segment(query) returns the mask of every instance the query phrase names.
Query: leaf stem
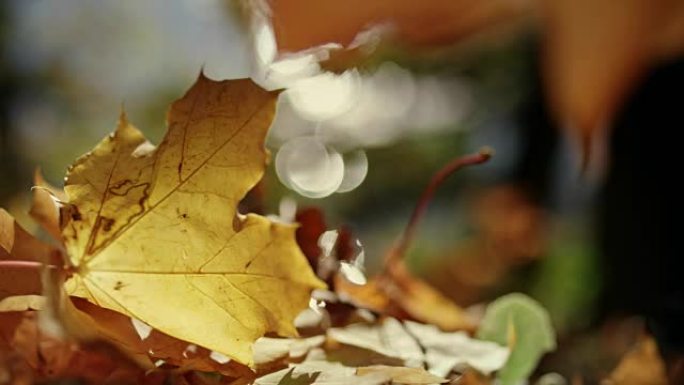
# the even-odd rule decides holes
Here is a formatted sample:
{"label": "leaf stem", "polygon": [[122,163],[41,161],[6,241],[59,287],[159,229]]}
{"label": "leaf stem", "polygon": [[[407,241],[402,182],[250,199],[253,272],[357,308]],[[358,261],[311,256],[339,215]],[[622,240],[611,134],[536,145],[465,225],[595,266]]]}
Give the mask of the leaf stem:
{"label": "leaf stem", "polygon": [[45,267],[50,268],[56,268],[56,266],[52,265],[45,264],[37,261],[13,260],[2,260],[0,263],[0,269],[5,268],[12,268],[31,269],[35,269],[39,270]]}
{"label": "leaf stem", "polygon": [[481,164],[489,160],[493,155],[493,150],[488,147],[483,147],[476,153],[458,157],[452,160],[435,173],[423,191],[404,231],[393,248],[386,256],[385,261],[386,269],[402,259],[405,252],[408,248],[415,234],[418,225],[425,213],[428,205],[431,201],[436,191],[450,175],[467,166]]}

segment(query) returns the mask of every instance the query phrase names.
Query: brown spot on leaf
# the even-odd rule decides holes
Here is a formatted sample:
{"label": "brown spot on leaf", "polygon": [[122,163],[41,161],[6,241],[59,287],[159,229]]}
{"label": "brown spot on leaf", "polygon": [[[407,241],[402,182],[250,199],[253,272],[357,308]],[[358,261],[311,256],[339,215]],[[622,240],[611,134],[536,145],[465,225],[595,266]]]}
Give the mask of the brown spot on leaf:
{"label": "brown spot on leaf", "polygon": [[77,207],[73,206],[72,205],[71,214],[71,219],[74,221],[78,221],[82,220],[82,216]]}
{"label": "brown spot on leaf", "polygon": [[101,218],[102,222],[102,227],[103,231],[107,232],[111,230],[115,222],[115,220],[110,218],[103,217]]}

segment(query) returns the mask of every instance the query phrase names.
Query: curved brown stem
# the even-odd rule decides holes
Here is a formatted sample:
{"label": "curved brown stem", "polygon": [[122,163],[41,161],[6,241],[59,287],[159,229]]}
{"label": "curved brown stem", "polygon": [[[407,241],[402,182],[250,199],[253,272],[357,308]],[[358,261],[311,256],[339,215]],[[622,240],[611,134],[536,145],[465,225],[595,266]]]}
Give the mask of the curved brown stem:
{"label": "curved brown stem", "polygon": [[483,147],[477,153],[461,156],[451,161],[435,173],[422,193],[405,229],[395,245],[386,256],[385,261],[385,269],[391,268],[394,264],[402,259],[414,236],[418,225],[425,213],[430,202],[436,191],[450,175],[464,167],[483,163],[489,160],[493,155],[493,150],[488,147]]}

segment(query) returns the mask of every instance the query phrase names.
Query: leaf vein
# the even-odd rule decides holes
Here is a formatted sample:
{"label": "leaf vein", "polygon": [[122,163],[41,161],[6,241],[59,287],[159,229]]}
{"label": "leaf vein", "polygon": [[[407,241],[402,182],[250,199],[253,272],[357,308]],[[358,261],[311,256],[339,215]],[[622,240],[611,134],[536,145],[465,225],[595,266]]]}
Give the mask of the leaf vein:
{"label": "leaf vein", "polygon": [[252,120],[268,103],[266,101],[252,113],[241,126],[237,128],[233,134],[228,138],[202,162],[198,165],[196,169],[191,172],[186,179],[182,180],[178,185],[173,188],[157,202],[150,205],[146,211],[133,220],[110,239],[106,241],[106,245],[103,245],[98,254],[92,256],[87,262],[91,262],[95,257],[99,255],[116,240],[119,238],[139,222],[143,218],[161,204],[178,190],[200,170],[220,151],[236,137]]}

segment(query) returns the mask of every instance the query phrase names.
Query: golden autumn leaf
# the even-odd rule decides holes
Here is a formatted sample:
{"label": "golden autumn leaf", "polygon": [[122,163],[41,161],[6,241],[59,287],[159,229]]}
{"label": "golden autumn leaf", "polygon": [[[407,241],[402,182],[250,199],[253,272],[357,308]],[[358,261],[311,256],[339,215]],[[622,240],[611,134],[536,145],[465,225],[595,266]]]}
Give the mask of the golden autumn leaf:
{"label": "golden autumn leaf", "polygon": [[315,276],[295,242],[295,226],[272,222],[261,216],[237,213],[237,204],[262,176],[267,158],[264,139],[273,117],[277,94],[265,91],[249,80],[215,82],[202,75],[185,96],[173,104],[168,115],[168,132],[156,149],[122,116],[116,130],[70,168],[64,185],[68,200],[62,211],[62,236],[74,273],[66,285],[68,293],[140,320],[169,335],[217,351],[243,363],[252,363],[251,343],[268,332],[295,336],[293,318],[308,305],[311,290],[325,286]]}

